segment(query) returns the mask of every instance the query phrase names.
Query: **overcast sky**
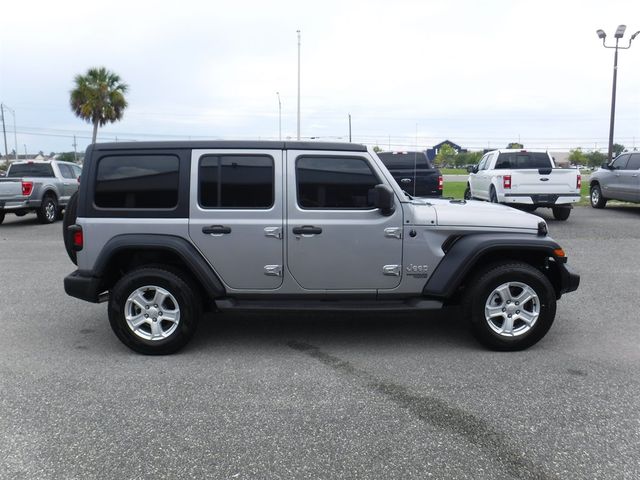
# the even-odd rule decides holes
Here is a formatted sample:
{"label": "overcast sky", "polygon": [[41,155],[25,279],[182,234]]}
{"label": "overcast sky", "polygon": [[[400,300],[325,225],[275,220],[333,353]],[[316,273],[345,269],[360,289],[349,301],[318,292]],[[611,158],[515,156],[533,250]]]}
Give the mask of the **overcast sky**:
{"label": "overcast sky", "polygon": [[[71,151],[72,135],[77,134],[79,151],[90,142],[91,126],[74,117],[67,103],[74,75],[94,66],[104,66],[120,75],[130,87],[124,120],[99,130],[99,141],[198,138],[278,138],[278,90],[281,94],[283,138],[296,136],[297,46],[296,30],[301,29],[301,136],[348,140],[348,113],[352,115],[353,140],[387,148],[425,148],[447,138],[468,148],[502,147],[519,138],[528,148],[607,148],[614,50],[605,49],[594,32],[601,27],[612,37],[618,23],[629,25],[623,43],[640,27],[640,0],[501,1],[491,0],[409,1],[192,1],[166,2],[20,1],[0,5],[0,100],[16,111],[19,151]],[[640,35],[629,50],[620,51],[615,141],[640,148]],[[9,150],[14,148],[13,117],[6,115]]]}

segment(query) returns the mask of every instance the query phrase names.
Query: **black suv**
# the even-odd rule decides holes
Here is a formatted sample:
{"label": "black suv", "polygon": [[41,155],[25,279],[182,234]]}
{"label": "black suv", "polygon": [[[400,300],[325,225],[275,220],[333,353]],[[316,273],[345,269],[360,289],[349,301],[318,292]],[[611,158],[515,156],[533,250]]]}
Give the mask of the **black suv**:
{"label": "black suv", "polygon": [[401,188],[411,195],[419,197],[441,197],[443,188],[443,178],[439,170],[432,165],[424,152],[405,152],[379,152],[377,154]]}

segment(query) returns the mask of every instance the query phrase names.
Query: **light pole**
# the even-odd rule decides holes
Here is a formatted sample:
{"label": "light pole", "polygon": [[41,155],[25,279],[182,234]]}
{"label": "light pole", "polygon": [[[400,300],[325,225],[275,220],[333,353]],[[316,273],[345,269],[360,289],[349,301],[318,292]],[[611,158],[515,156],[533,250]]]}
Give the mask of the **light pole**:
{"label": "light pole", "polygon": [[300,30],[297,30],[298,48],[298,60],[297,83],[297,140],[300,141],[300,49],[301,43],[300,34]]}
{"label": "light pole", "polygon": [[282,138],[281,121],[281,101],[279,92],[276,92],[277,98],[278,98],[279,114],[279,139],[281,142]]}
{"label": "light pole", "polygon": [[606,48],[611,48],[615,49],[614,60],[612,94],[610,123],[609,138],[608,153],[608,164],[613,160],[614,124],[615,114],[616,91],[617,77],[618,49],[629,49],[632,42],[640,32],[638,31],[632,35],[627,46],[623,47],[619,46],[619,41],[624,35],[626,29],[626,25],[619,25],[614,35],[615,41],[615,46],[610,46],[606,45],[606,34],[603,29],[598,29],[597,32],[598,38],[602,39],[603,46]]}

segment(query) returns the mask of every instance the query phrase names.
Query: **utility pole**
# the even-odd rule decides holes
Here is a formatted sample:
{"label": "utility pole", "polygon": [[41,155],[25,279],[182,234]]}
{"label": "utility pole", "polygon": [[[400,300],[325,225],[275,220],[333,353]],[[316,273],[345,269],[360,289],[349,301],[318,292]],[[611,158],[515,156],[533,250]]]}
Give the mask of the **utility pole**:
{"label": "utility pole", "polygon": [[77,153],[77,146],[76,137],[74,134],[73,138],[74,156],[74,162],[76,163],[78,162]]}
{"label": "utility pole", "polygon": [[298,56],[297,87],[298,85],[297,92],[297,140],[300,141],[300,82],[300,49],[301,43],[300,30],[297,30],[298,48]]}
{"label": "utility pole", "polygon": [[0,111],[1,115],[3,132],[4,139],[5,153],[7,162],[8,164],[9,159],[7,143],[6,134],[5,122],[4,117],[4,105],[0,103]]}
{"label": "utility pole", "polygon": [[351,144],[352,140],[352,133],[351,118],[351,114],[348,114],[349,126],[349,141]]}

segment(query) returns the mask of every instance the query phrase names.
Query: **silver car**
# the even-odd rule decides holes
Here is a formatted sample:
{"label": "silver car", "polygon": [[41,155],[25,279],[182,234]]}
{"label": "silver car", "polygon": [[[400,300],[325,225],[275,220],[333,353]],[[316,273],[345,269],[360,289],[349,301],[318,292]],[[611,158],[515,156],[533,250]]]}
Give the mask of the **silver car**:
{"label": "silver car", "polygon": [[636,202],[640,202],[640,153],[631,152],[621,154],[610,164],[605,164],[591,176],[590,183],[590,200],[592,208],[604,208],[608,200],[618,200]]}

